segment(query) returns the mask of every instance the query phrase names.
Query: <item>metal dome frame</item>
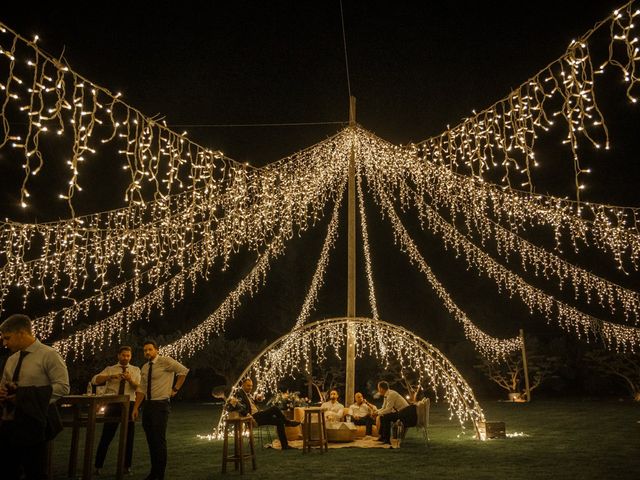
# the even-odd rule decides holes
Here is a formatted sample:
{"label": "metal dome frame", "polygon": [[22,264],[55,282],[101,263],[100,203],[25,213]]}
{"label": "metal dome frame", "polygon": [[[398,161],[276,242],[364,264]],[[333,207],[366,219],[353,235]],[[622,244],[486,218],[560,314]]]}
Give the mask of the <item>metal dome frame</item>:
{"label": "metal dome frame", "polygon": [[[256,392],[270,392],[277,391],[279,381],[288,376],[292,376],[296,371],[302,372],[309,369],[312,349],[318,359],[324,359],[329,348],[333,348],[335,354],[340,358],[340,350],[346,346],[347,331],[354,335],[357,358],[367,353],[377,356],[386,364],[390,358],[397,358],[403,366],[408,367],[419,373],[422,379],[427,378],[437,397],[441,390],[451,413],[457,416],[463,429],[470,421],[479,439],[479,423],[485,421],[484,414],[471,389],[455,366],[436,348],[425,340],[404,328],[384,321],[363,317],[335,317],[321,320],[306,324],[282,336],[263,349],[244,370],[233,385],[231,395],[239,387],[244,378],[251,377],[256,379]],[[218,425],[218,432],[224,418],[223,414]]]}

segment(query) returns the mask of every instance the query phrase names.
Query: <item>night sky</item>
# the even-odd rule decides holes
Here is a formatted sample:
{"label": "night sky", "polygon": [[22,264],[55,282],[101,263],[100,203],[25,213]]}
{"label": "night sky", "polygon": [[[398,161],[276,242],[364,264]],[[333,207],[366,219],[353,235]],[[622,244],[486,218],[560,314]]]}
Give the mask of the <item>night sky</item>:
{"label": "night sky", "polygon": [[[122,92],[128,103],[151,116],[160,114],[177,130],[188,130],[190,138],[240,161],[262,166],[326,138],[342,128],[340,124],[272,127],[183,127],[187,125],[221,125],[348,121],[348,95],[339,1],[323,2],[190,2],[104,3],[96,10],[63,2],[44,5],[18,4],[0,14],[1,20],[26,37],[39,34],[41,47],[56,57],[63,53],[73,69],[113,92]],[[343,0],[351,92],[357,99],[357,121],[365,128],[396,144],[423,140],[500,99],[564,52],[568,44],[621,4],[610,1],[477,2],[468,7],[459,2],[359,2]],[[382,319],[408,326],[439,346],[458,341],[463,333],[438,302],[424,279],[393,246],[391,233],[372,204],[369,208],[375,276]],[[286,257],[277,261],[272,271],[274,281],[228,325],[229,335],[245,335],[258,339],[273,339],[291,328],[303,300],[326,229],[326,220],[303,239],[292,241]],[[561,331],[530,315],[520,302],[497,294],[492,283],[481,279],[450,253],[443,253],[438,240],[412,228],[426,258],[460,305],[488,334],[513,337],[519,328],[555,335]],[[611,129],[612,149],[598,157],[587,151],[584,159],[594,171],[584,196],[588,200],[638,207],[636,191],[640,174],[636,136],[640,107],[629,105],[619,80],[609,79],[606,85],[613,93],[604,95],[605,116]],[[183,305],[165,315],[187,327],[203,320],[250,267],[247,256],[236,259],[231,269],[196,289]],[[338,246],[314,319],[342,315],[346,309],[345,248]],[[544,168],[539,191],[571,196],[570,177],[559,178],[552,164],[571,161],[570,151],[553,137],[541,145]],[[5,179],[0,215],[15,218],[19,184]],[[602,267],[608,278],[637,290],[638,275],[623,276],[613,268]],[[358,312],[368,315],[363,271],[358,284]],[[90,199],[90,191],[80,208],[105,205],[104,198]],[[119,191],[108,208],[123,207]],[[41,191],[44,206],[49,192]],[[34,215],[48,216],[43,208]],[[109,193],[98,189],[101,198]]]}

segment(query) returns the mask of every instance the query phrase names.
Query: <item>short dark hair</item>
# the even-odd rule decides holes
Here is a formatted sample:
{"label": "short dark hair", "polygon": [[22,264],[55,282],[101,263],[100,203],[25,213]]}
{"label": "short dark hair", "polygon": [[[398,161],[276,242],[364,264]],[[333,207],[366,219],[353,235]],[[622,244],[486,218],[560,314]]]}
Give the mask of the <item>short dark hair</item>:
{"label": "short dark hair", "polygon": [[0,333],[12,333],[22,331],[26,331],[30,334],[32,334],[32,326],[31,319],[27,315],[21,314],[14,314],[10,316],[0,324]]}
{"label": "short dark hair", "polygon": [[152,340],[145,340],[143,344],[143,347],[147,345],[153,345],[156,350],[158,349],[158,345],[156,341]]}
{"label": "short dark hair", "polygon": [[378,384],[379,387],[384,390],[389,390],[389,385],[387,381],[380,381]]}
{"label": "short dark hair", "polygon": [[121,346],[119,349],[118,353],[120,354],[121,353],[124,351],[127,351],[132,353],[132,347],[130,346]]}

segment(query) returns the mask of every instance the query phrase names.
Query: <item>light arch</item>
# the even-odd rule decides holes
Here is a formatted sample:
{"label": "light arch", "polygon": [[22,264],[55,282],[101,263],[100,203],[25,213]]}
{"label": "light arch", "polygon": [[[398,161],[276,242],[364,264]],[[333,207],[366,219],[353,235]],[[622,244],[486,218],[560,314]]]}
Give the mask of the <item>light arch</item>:
{"label": "light arch", "polygon": [[[404,328],[384,321],[363,317],[338,317],[321,320],[304,325],[277,339],[259,353],[240,375],[232,389],[238,388],[243,378],[252,377],[256,382],[256,391],[269,393],[277,391],[279,382],[285,378],[292,377],[295,373],[308,371],[312,360],[323,360],[331,348],[340,359],[340,352],[345,347],[348,328],[353,332],[356,348],[356,357],[361,357],[366,353],[376,356],[385,364],[391,358],[397,358],[403,366],[418,372],[422,379],[425,378],[438,396],[440,391],[442,396],[448,404],[451,414],[457,417],[463,429],[470,423],[478,435],[478,424],[485,421],[484,414],[470,387],[456,368],[439,350],[425,340]],[[218,426],[219,432],[223,417]]]}

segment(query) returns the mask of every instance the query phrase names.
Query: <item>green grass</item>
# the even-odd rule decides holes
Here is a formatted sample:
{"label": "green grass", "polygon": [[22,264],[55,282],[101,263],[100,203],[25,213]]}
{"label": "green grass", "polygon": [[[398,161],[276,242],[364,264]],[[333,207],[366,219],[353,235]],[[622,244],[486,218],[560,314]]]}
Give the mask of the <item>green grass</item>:
{"label": "green grass", "polygon": [[[245,472],[246,477],[260,479],[317,479],[364,478],[439,479],[640,479],[640,405],[629,402],[605,401],[535,401],[530,404],[483,402],[487,420],[506,421],[507,433],[522,432],[527,436],[481,442],[474,439],[472,433],[463,434],[456,420],[449,421],[446,405],[436,405],[431,412],[430,447],[426,448],[419,433],[410,428],[400,450],[367,449],[333,449],[323,455],[316,451],[306,455],[298,450],[281,451],[258,449],[258,470]],[[209,434],[219,415],[219,407],[205,404],[174,404],[168,427],[169,451],[167,479],[207,479],[220,478],[222,442],[197,439],[197,434]],[[132,480],[145,478],[149,470],[148,453],[142,427],[137,424],[134,457],[134,474],[127,477]],[[56,441],[54,456],[54,478],[65,478],[70,435],[64,430]],[[102,478],[115,478],[116,437],[110,449]],[[239,476],[232,470],[223,477]]]}

